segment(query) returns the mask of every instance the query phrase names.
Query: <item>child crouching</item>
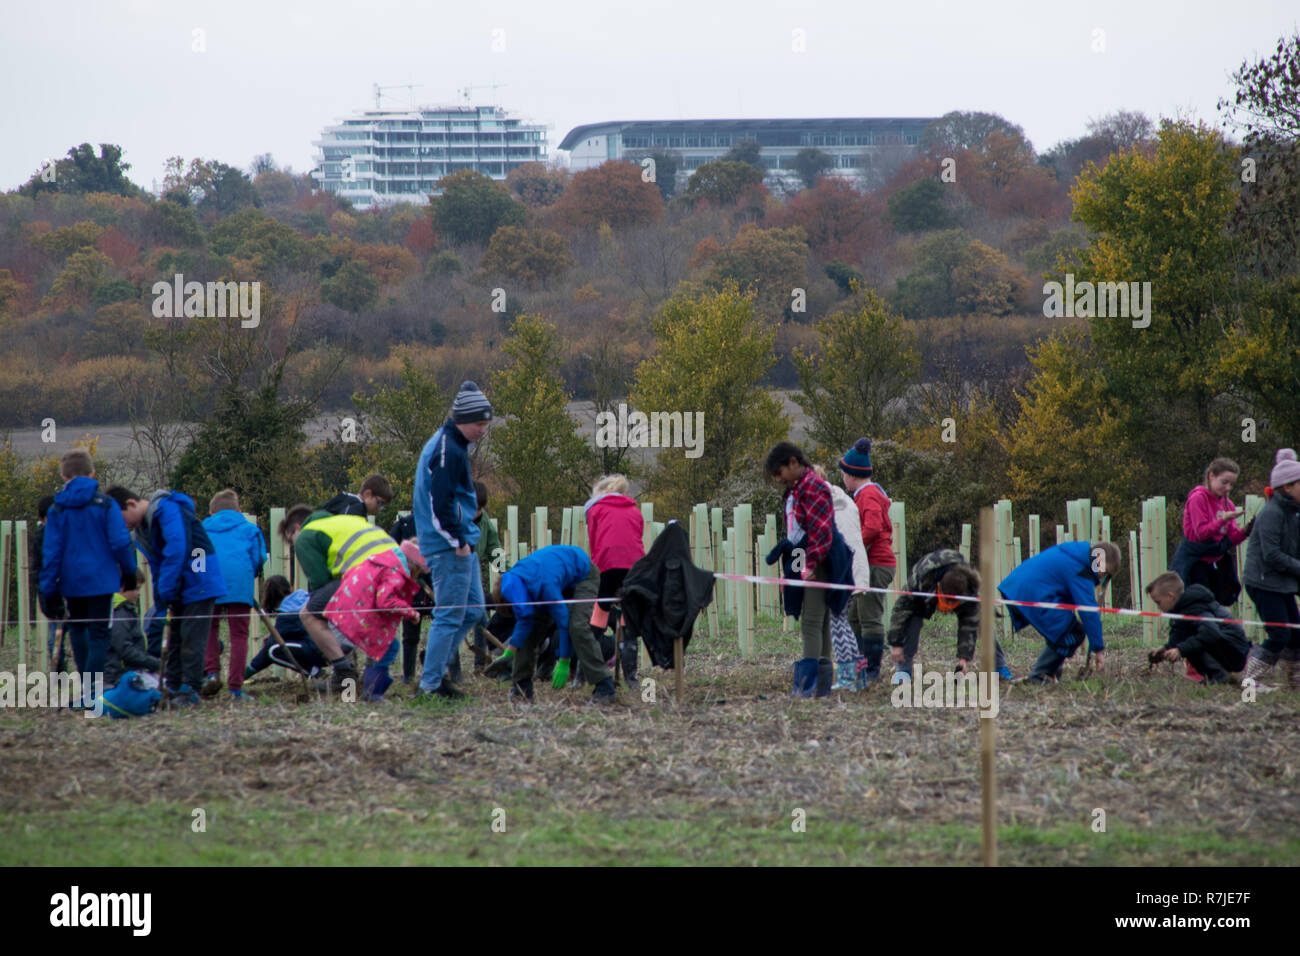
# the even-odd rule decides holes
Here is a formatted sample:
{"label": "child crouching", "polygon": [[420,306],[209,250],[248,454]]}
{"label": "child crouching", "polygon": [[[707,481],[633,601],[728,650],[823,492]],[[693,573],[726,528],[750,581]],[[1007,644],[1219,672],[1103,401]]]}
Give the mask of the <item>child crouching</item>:
{"label": "child crouching", "polygon": [[401,545],[400,550],[382,549],[371,554],[348,570],[324,610],[324,619],[369,656],[363,677],[364,696],[368,700],[379,700],[392,682],[388,669],[401,646],[396,640],[397,623],[402,619],[419,621],[419,612],[412,607],[412,601],[421,590],[415,576],[428,572],[428,566],[414,541],[408,540]]}
{"label": "child crouching", "polygon": [[1154,663],[1158,657],[1168,661],[1184,658],[1210,684],[1229,683],[1232,675],[1244,671],[1251,644],[1240,625],[1227,622],[1232,614],[1217,601],[1207,586],[1199,584],[1185,586],[1178,573],[1170,571],[1162,574],[1149,584],[1146,590],[1161,611],[1205,618],[1201,620],[1171,619],[1169,639],[1165,646],[1152,652],[1151,659]]}

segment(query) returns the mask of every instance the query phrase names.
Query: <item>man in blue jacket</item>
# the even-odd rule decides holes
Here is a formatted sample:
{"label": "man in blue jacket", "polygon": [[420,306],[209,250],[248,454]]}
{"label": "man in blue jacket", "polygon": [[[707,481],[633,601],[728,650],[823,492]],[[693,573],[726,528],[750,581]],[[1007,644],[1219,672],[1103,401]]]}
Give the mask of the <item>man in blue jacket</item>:
{"label": "man in blue jacket", "polygon": [[[1004,598],[1013,600],[1095,606],[1099,603],[1098,591],[1120,568],[1120,551],[1114,543],[1067,542],[1047,549],[1022,563],[998,585],[998,589]],[[1099,613],[1008,605],[1014,631],[1032,625],[1045,639],[1046,645],[1027,679],[1037,683],[1059,680],[1064,661],[1072,656],[1086,637],[1092,654],[1092,665],[1099,670],[1104,667],[1104,641]]]}
{"label": "man in blue jacket", "polygon": [[[513,680],[512,696],[533,700],[532,680],[542,624],[548,616],[554,622],[558,640],[557,661],[552,678],[552,686],[561,690],[568,682],[572,658],[576,652],[586,681],[594,685],[593,698],[598,701],[611,701],[615,695],[612,677],[605,665],[599,644],[588,623],[599,590],[599,572],[582,549],[564,544],[542,547],[521,560],[503,575],[493,600],[502,616],[514,618],[514,628],[504,653],[483,672],[490,677],[510,666]],[[541,603],[589,598],[593,603]]]}
{"label": "man in blue jacket", "polygon": [[[78,672],[84,675],[103,674],[110,643],[110,616],[113,594],[135,582],[136,560],[128,530],[114,500],[99,491],[90,454],[84,449],[75,449],[63,455],[60,465],[65,484],[47,514],[43,537],[39,589],[48,619],[61,620],[65,598],[69,619],[67,630]],[[83,677],[83,703],[88,703],[89,683]]]}
{"label": "man in blue jacket", "polygon": [[444,676],[452,655],[458,653],[462,637],[476,624],[485,619],[481,574],[474,548],[481,531],[474,521],[477,510],[477,497],[470,471],[469,447],[484,437],[493,414],[488,400],[472,381],[465,381],[458,392],[449,418],[424,446],[416,467],[412,507],[419,549],[428,564],[433,582],[436,603],[427,639],[423,671],[416,697],[439,696],[457,699],[465,695]]}
{"label": "man in blue jacket", "polygon": [[112,486],[107,493],[119,504],[127,528],[132,529],[136,544],[147,557],[154,583],[155,602],[169,609],[169,632],[166,659],[166,681],[174,701],[181,706],[198,706],[210,622],[216,599],[227,595],[220,563],[209,536],[197,517],[192,500],[181,492],[158,490],[146,500],[121,486]]}

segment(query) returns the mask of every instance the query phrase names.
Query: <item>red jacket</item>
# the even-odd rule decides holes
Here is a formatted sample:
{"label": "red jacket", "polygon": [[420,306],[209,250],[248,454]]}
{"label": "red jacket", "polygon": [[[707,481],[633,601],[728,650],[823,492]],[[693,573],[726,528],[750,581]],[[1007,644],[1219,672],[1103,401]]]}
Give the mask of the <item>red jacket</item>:
{"label": "red jacket", "polygon": [[419,621],[419,612],[412,609],[411,600],[419,591],[419,585],[409,576],[397,551],[387,548],[372,554],[346,571],[340,585],[326,606],[324,617],[365,653],[376,660],[382,657],[396,635],[396,624],[404,618]]}
{"label": "red jacket", "polygon": [[[1183,518],[1183,533],[1186,540],[1194,542],[1213,542],[1226,535],[1234,546],[1245,540],[1248,536],[1245,530],[1237,525],[1236,519],[1221,521],[1215,516],[1219,510],[1230,511],[1236,510],[1228,497],[1214,497],[1206,485],[1202,484],[1192,489],[1188,496]],[[1213,563],[1220,559],[1208,556],[1201,559],[1205,563]]]}
{"label": "red jacket", "polygon": [[860,515],[862,537],[870,566],[896,567],[897,563],[892,547],[892,522],[889,515],[890,500],[878,484],[872,482],[861,486],[853,496]]}
{"label": "red jacket", "polygon": [[600,571],[631,568],[644,554],[644,520],[637,504],[632,498],[619,494],[606,494],[588,501],[585,507],[590,554],[592,561]]}

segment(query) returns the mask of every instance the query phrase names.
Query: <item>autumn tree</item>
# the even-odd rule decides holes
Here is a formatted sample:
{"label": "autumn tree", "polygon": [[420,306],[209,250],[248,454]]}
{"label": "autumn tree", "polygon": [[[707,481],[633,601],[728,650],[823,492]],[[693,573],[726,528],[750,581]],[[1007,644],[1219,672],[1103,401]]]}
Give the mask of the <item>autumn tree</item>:
{"label": "autumn tree", "polygon": [[1132,151],[1114,156],[1102,171],[1090,166],[1072,191],[1074,218],[1090,231],[1093,241],[1079,252],[1075,282],[1112,283],[1150,283],[1149,320],[1124,316],[1095,316],[1089,320],[1092,339],[1106,365],[1109,384],[1119,396],[1130,402],[1191,403],[1199,429],[1209,430],[1211,398],[1223,388],[1214,371],[1221,348],[1222,326],[1220,311],[1233,277],[1233,252],[1227,225],[1237,200],[1235,155],[1219,133],[1200,124],[1166,121],[1161,127],[1153,156]]}
{"label": "autumn tree", "polygon": [[752,289],[755,295],[754,311],[769,321],[790,316],[796,289],[804,289],[806,297],[808,246],[803,231],[797,228],[781,229],[763,229],[753,224],[746,224],[728,244],[714,257],[708,281],[712,288],[721,290],[733,285],[742,289]]}
{"label": "autumn tree", "polygon": [[889,218],[895,229],[904,232],[916,232],[946,229],[953,225],[955,219],[945,203],[945,187],[936,178],[919,179],[890,196],[888,202]]}
{"label": "autumn tree", "polygon": [[362,414],[366,433],[359,464],[368,473],[376,471],[385,475],[393,483],[395,500],[409,501],[413,492],[415,466],[424,445],[445,420],[452,402],[438,386],[434,374],[420,363],[416,351],[408,347],[399,347],[393,351],[403,364],[398,385],[381,386],[368,395],[360,392],[353,395],[353,402]]}
{"label": "autumn tree", "polygon": [[973,239],[961,230],[945,230],[934,234],[920,246],[915,269],[899,281],[894,299],[895,307],[909,318],[968,313],[1006,315],[1030,304],[1032,292],[1025,279],[1001,252]]}
{"label": "autumn tree", "polygon": [[[665,204],[676,195],[676,178],[681,165],[680,155],[672,150],[661,148],[646,150],[633,150],[625,153],[626,158],[645,168],[653,169],[653,177],[651,181],[655,183]],[[643,161],[648,158],[653,161],[653,167],[646,167]]]}
{"label": "autumn tree", "polygon": [[525,219],[525,207],[512,198],[507,187],[478,172],[467,170],[459,170],[438,180],[439,195],[430,197],[432,222],[436,232],[454,244],[487,243],[497,228],[507,225],[522,225]]}
{"label": "autumn tree", "polygon": [[550,281],[574,266],[575,261],[566,241],[557,233],[547,230],[506,226],[498,229],[493,235],[480,265],[484,277],[503,276],[521,281],[530,286],[546,288]]}
{"label": "autumn tree", "polygon": [[655,353],[639,365],[630,399],[632,407],[645,413],[703,413],[703,435],[697,457],[687,457],[685,448],[661,449],[649,479],[649,493],[659,507],[655,517],[684,519],[697,502],[750,500],[762,481],[761,462],[770,446],[787,435],[790,424],[772,390],[756,386],[776,362],[773,350],[776,332],[755,315],[751,299],[732,288],[691,299],[673,298],[654,317]]}
{"label": "autumn tree", "polygon": [[703,199],[718,205],[730,205],[739,200],[747,187],[761,185],[764,172],[750,163],[725,160],[719,160],[703,164],[690,176],[685,195],[694,202]]}
{"label": "autumn tree", "polygon": [[112,265],[111,259],[91,247],[72,253],[67,259],[62,270],[53,282],[45,302],[55,308],[63,308],[88,305],[97,286],[103,282]]}
{"label": "autumn tree", "polygon": [[350,259],[320,283],[320,293],[323,300],[345,310],[357,313],[372,306],[377,299],[380,284],[378,279],[373,276],[362,263]]}
{"label": "autumn tree", "polygon": [[566,189],[569,179],[568,170],[536,162],[522,164],[511,169],[506,176],[506,186],[528,208],[539,208],[551,206],[557,201]]}
{"label": "autumn tree", "polygon": [[952,111],[933,121],[923,130],[920,143],[922,149],[934,155],[950,155],[954,151],[962,149],[980,151],[985,148],[988,136],[995,132],[1004,135],[1014,135],[1024,140],[1023,129],[995,113],[964,111]]}
{"label": "autumn tree", "polygon": [[597,167],[576,173],[554,207],[555,220],[574,230],[593,231],[603,222],[613,229],[622,230],[645,225],[661,218],[663,214],[663,201],[656,184],[643,180],[641,166],[621,161],[609,161]]}
{"label": "autumn tree", "polygon": [[881,238],[879,200],[865,196],[841,177],[822,177],[812,188],[802,191],[788,200],[783,209],[774,219],[775,225],[802,228],[811,251],[823,260],[857,261]]}
{"label": "autumn tree", "polygon": [[1127,150],[1152,140],[1156,131],[1155,125],[1149,117],[1139,111],[1117,110],[1100,118],[1089,120],[1086,128],[1088,137],[1096,137],[1108,143],[1112,152]]}
{"label": "autumn tree", "polygon": [[1233,76],[1237,88],[1231,99],[1221,100],[1217,106],[1228,122],[1244,137],[1240,167],[1241,197],[1232,222],[1233,231],[1242,238],[1243,269],[1257,273],[1267,280],[1294,274],[1300,266],[1300,32],[1279,38],[1273,53],[1257,60],[1243,62]]}
{"label": "autumn tree", "polygon": [[1008,133],[995,129],[986,136],[980,149],[975,153],[977,169],[984,174],[995,188],[1005,188],[1019,172],[1033,165],[1035,159],[1032,147],[1019,133]]}
{"label": "autumn tree", "polygon": [[510,337],[500,346],[508,359],[506,366],[492,375],[490,394],[497,419],[488,436],[489,447],[499,475],[512,486],[510,501],[526,513],[541,505],[557,507],[586,499],[595,476],[596,460],[566,409],[571,398],[558,371],[561,361],[561,341],[553,324],[538,316],[523,313],[511,324]]}
{"label": "autumn tree", "polygon": [[34,197],[43,192],[58,192],[68,194],[109,193],[128,197],[141,196],[142,190],[125,176],[131,165],[122,161],[122,149],[115,144],[100,143],[98,157],[90,143],[83,143],[68,150],[66,157],[55,161],[51,170],[38,170],[18,191],[21,195]]}
{"label": "autumn tree", "polygon": [[761,159],[761,146],[756,139],[741,139],[735,141],[727,152],[721,157],[721,161],[745,163],[758,171],[760,176],[765,172]]}
{"label": "autumn tree", "polygon": [[810,418],[809,436],[824,453],[843,453],[859,436],[881,437],[893,431],[889,405],[902,396],[921,370],[915,334],[882,298],[872,290],[863,289],[844,305],[815,324],[819,344],[815,352],[796,349],[793,359],[801,390],[794,399]]}
{"label": "autumn tree", "polygon": [[805,188],[812,188],[821,177],[835,166],[834,158],[822,150],[815,147],[806,147],[799,150],[795,155],[792,166],[798,175]]}
{"label": "autumn tree", "polygon": [[1065,501],[1086,496],[1105,509],[1118,526],[1132,526],[1137,519],[1135,500],[1147,488],[1142,445],[1133,443],[1132,412],[1107,388],[1107,369],[1099,355],[1089,348],[1082,330],[1069,330],[1048,338],[1029,353],[1034,373],[1020,399],[1020,412],[1006,439],[1012,497],[1029,512],[1060,516]]}

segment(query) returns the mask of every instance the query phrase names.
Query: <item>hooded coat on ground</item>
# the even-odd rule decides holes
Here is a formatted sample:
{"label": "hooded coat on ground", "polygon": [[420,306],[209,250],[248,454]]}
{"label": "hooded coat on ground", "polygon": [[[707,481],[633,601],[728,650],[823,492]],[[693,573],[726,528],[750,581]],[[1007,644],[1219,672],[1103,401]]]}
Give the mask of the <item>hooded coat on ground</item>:
{"label": "hooded coat on ground", "polygon": [[126,671],[147,671],[157,673],[161,667],[159,658],[149,654],[146,639],[142,629],[136,604],[128,603],[121,594],[114,594],[110,616],[110,644],[104,667],[104,686],[116,686]]}
{"label": "hooded coat on ground", "polygon": [[642,638],[653,664],[669,670],[674,664],[674,638],[683,637],[683,647],[688,646],[698,614],[712,601],[714,579],[712,574],[695,566],[690,559],[690,543],[686,532],[676,521],[668,523],[645,556],[634,564],[623,581],[624,639]]}
{"label": "hooded coat on ground", "polygon": [[55,496],[55,502],[48,512],[42,540],[42,564],[39,579],[39,592],[48,596],[83,597],[113,594],[119,590],[123,574],[136,572],[136,556],[121,510],[113,499],[102,493],[96,480],[86,475],[70,479]]}

